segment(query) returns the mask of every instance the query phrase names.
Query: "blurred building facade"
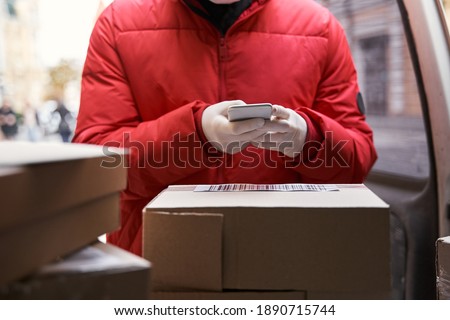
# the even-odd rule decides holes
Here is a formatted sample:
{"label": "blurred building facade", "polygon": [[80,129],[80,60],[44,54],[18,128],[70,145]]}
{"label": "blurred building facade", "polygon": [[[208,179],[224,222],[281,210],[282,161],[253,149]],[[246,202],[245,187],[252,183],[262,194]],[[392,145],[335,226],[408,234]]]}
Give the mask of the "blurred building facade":
{"label": "blurred building facade", "polygon": [[328,7],[339,20],[345,29],[358,71],[359,82],[364,98],[368,114],[376,116],[421,116],[421,111],[420,101],[418,97],[416,81],[410,58],[407,44],[404,34],[403,27],[396,0],[319,0],[317,1]]}
{"label": "blurred building facade", "polygon": [[[64,99],[71,110],[76,112],[78,108],[80,91],[80,79],[85,56],[80,56],[75,59],[62,57],[58,65],[45,65],[42,58],[42,27],[43,19],[52,18],[43,14],[45,4],[47,11],[50,2],[42,0],[0,0],[0,104],[4,96],[13,101],[15,109],[20,112],[25,106],[30,104],[37,107],[56,97]],[[51,76],[52,70],[63,68],[68,65],[77,75],[76,79],[71,78],[64,87],[63,95],[55,94],[55,83]],[[92,0],[95,16],[93,20],[87,21],[88,25],[93,26],[97,18],[105,8],[113,0]],[[67,11],[62,12],[55,10],[53,15],[61,21],[61,15],[68,14]],[[64,34],[66,26],[60,24],[60,32]],[[86,7],[86,1],[83,6],[80,2],[80,7]],[[92,12],[88,11],[86,16],[90,16]],[[58,43],[55,38],[55,49]],[[63,2],[68,0],[58,0]],[[83,33],[83,37],[88,37]],[[73,1],[69,4],[74,5]]]}
{"label": "blurred building facade", "polygon": [[36,104],[41,101],[43,94],[43,84],[46,78],[45,70],[39,60],[39,55],[37,49],[38,15],[39,13],[38,0],[0,0],[0,99],[7,96],[13,103],[15,108],[21,111],[28,103]]}

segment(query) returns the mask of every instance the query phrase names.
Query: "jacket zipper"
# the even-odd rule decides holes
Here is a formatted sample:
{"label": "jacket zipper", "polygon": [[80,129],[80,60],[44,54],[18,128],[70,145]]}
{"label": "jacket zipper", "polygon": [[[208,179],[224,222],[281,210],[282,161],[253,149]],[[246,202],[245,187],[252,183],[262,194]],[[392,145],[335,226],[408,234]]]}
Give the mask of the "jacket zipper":
{"label": "jacket zipper", "polygon": [[[226,87],[225,84],[226,76],[225,69],[225,65],[228,59],[227,38],[228,35],[232,29],[236,28],[237,25],[251,16],[258,11],[262,9],[262,5],[260,7],[253,11],[248,15],[244,18],[240,18],[227,30],[225,34],[221,34],[217,31],[219,35],[218,55],[219,71],[219,81],[218,98],[218,102],[224,101],[226,99],[228,100]],[[225,171],[225,166],[220,166],[217,171],[217,179],[223,183],[229,182],[226,176]]]}
{"label": "jacket zipper", "polygon": [[[224,64],[225,64],[228,57],[228,52],[226,42],[226,38],[230,31],[234,28],[241,22],[247,19],[263,8],[266,1],[260,1],[261,3],[258,7],[254,9],[250,12],[243,18],[239,17],[227,31],[222,35],[218,30],[217,32],[219,35],[218,61],[219,67],[219,80],[218,97],[219,101],[223,101],[226,97],[227,91],[226,93],[225,81],[226,77]],[[193,5],[190,5],[187,0],[183,0],[181,3],[196,14],[206,19],[203,15],[193,8]]]}
{"label": "jacket zipper", "polygon": [[259,7],[255,9],[243,18],[241,17],[237,19],[223,35],[218,32],[219,36],[218,60],[219,64],[219,84],[218,97],[218,101],[224,101],[227,95],[225,83],[226,78],[225,69],[225,64],[228,58],[227,41],[226,39],[231,30],[235,28],[238,24],[247,19],[263,8],[263,6],[259,6]]}
{"label": "jacket zipper", "polygon": [[[247,15],[243,19],[242,17],[238,18],[232,26],[228,29],[226,33],[222,35],[217,29],[218,39],[219,39],[218,48],[219,85],[218,90],[218,102],[223,101],[227,98],[227,95],[225,83],[226,78],[225,69],[225,65],[228,59],[227,40],[227,36],[233,28],[235,28],[240,22],[244,21],[257,12],[263,8],[263,6],[260,6],[254,10]],[[219,166],[216,171],[216,175],[217,181],[223,183],[227,182],[225,173],[224,166]],[[182,1],[184,5],[191,9],[184,1]]]}
{"label": "jacket zipper", "polygon": [[226,95],[226,89],[225,82],[226,78],[225,71],[225,64],[227,59],[227,55],[228,55],[225,36],[221,36],[219,40],[219,53],[218,51],[219,58],[218,56],[219,64],[219,84],[218,101],[222,101],[225,99]]}
{"label": "jacket zipper", "polygon": [[[226,96],[226,90],[225,81],[226,77],[225,72],[225,66],[227,55],[227,51],[225,35],[221,34],[219,40],[218,56],[219,70],[219,75],[218,98],[218,102],[223,101]],[[220,166],[217,170],[217,177],[221,183],[226,183],[227,181],[225,173],[224,166]],[[227,161],[227,155],[225,154],[224,160]]]}

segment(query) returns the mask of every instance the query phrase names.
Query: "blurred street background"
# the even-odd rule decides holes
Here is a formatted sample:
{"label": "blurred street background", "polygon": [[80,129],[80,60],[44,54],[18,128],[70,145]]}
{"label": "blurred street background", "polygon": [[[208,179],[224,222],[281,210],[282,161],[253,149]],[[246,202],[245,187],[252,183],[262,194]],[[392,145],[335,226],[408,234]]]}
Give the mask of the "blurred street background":
{"label": "blurred street background", "polygon": [[[71,140],[66,137],[68,132],[73,133],[79,106],[81,73],[88,46],[90,34],[98,16],[113,0],[0,0],[0,106],[7,104],[16,115],[17,131],[10,136],[2,135],[3,139],[38,141],[42,140],[59,141]],[[0,110],[0,122],[13,121],[6,111]],[[61,113],[57,110],[58,105],[65,108]],[[61,121],[65,122],[63,129],[61,126]],[[60,134],[61,128],[66,133]]]}
{"label": "blurred street background", "polygon": [[[39,141],[45,140],[69,142],[75,127],[79,104],[81,74],[91,31],[99,15],[113,0],[0,0],[0,123],[5,130],[0,131],[0,139]],[[358,73],[360,87],[364,98],[367,119],[374,131],[374,138],[379,157],[374,169],[419,178],[426,177],[429,171],[427,144],[420,100],[413,68],[396,0],[315,0],[330,9],[345,29]],[[441,0],[449,16],[450,0]]]}

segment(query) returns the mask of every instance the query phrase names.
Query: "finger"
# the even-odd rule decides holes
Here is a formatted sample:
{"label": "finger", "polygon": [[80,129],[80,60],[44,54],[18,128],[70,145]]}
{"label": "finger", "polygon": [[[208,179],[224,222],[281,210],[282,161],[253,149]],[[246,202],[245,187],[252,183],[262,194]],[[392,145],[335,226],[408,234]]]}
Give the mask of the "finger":
{"label": "finger", "polygon": [[290,113],[289,109],[279,105],[273,105],[272,110],[272,116],[282,119],[288,119],[290,115]]}
{"label": "finger", "polygon": [[268,142],[272,142],[277,144],[277,145],[284,142],[288,141],[288,135],[285,134],[287,133],[270,133],[268,138],[267,141]]}
{"label": "finger", "polygon": [[278,145],[288,140],[285,133],[267,133],[263,135],[256,137],[252,140],[253,142],[269,144],[274,145]]}
{"label": "finger", "polygon": [[261,136],[253,140],[252,143],[255,146],[265,149],[278,150],[281,144],[282,145],[290,145],[290,142],[286,140],[286,134],[278,133],[269,133],[261,137]]}
{"label": "finger", "polygon": [[239,135],[256,130],[262,128],[265,124],[265,120],[261,118],[253,118],[251,119],[245,120],[232,122],[228,122],[228,124],[229,132],[234,135]]}
{"label": "finger", "polygon": [[272,132],[278,132],[285,133],[294,131],[289,121],[285,120],[274,120],[270,121],[266,121],[264,125],[264,126],[258,129],[259,131]]}
{"label": "finger", "polygon": [[264,132],[264,133],[258,135],[253,137],[251,140],[253,141],[251,142],[255,142],[258,143],[264,140],[265,138],[269,133]]}
{"label": "finger", "polygon": [[266,132],[262,133],[260,131],[256,130],[252,131],[235,137],[240,141],[261,141],[263,140],[265,135],[267,135],[267,133]]}
{"label": "finger", "polygon": [[221,102],[223,103],[228,107],[234,105],[245,105],[246,103],[242,100],[230,100],[229,101],[225,101]]}
{"label": "finger", "polygon": [[211,105],[215,107],[219,114],[226,115],[227,115],[227,111],[230,106],[235,105],[241,105],[245,104],[245,102],[241,100],[232,100],[228,101],[223,101],[214,105]]}

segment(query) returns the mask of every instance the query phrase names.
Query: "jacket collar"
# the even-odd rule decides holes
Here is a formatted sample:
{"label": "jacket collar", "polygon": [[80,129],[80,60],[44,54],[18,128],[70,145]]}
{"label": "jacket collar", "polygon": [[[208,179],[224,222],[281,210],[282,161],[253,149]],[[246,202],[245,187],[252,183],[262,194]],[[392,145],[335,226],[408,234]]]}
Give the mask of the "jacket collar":
{"label": "jacket collar", "polygon": [[[262,6],[270,0],[253,0],[251,5],[250,6],[244,13],[246,15],[249,13]],[[202,6],[201,6],[197,0],[179,0],[184,3],[189,7],[193,7],[192,6],[199,10],[203,11],[206,13]]]}
{"label": "jacket collar", "polygon": [[[180,2],[184,5],[191,11],[207,20],[209,20],[208,15],[208,13],[199,2],[200,1],[194,0],[180,0]],[[266,3],[270,1],[271,0],[252,0],[252,2],[248,8],[242,12],[238,19],[239,20],[240,20],[244,19],[255,12],[260,10]]]}

